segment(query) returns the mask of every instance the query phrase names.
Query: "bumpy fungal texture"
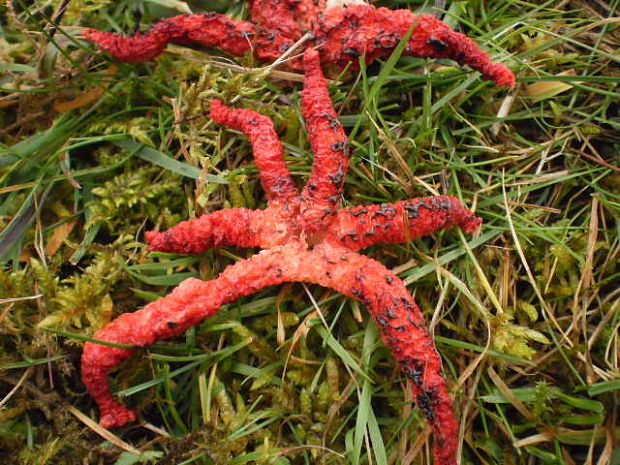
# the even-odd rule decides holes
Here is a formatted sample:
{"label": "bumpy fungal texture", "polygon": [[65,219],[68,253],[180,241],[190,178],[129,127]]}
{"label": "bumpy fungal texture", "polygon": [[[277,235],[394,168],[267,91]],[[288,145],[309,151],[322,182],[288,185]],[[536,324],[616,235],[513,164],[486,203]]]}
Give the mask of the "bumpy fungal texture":
{"label": "bumpy fungal texture", "polygon": [[499,86],[515,86],[515,76],[504,64],[494,64],[486,53],[479,49],[476,43],[463,34],[456,32],[444,23],[433,16],[427,14],[417,15],[407,10],[392,10],[385,8],[376,8],[370,5],[356,5],[343,8],[332,8],[325,11],[324,15],[319,18],[319,25],[315,31],[317,42],[321,47],[323,59],[327,63],[335,63],[343,66],[363,55],[367,64],[379,57],[388,57],[413,25],[413,30],[403,54],[419,57],[438,58],[450,58],[462,65],[467,65],[480,72],[485,78],[493,81]]}
{"label": "bumpy fungal texture", "polygon": [[162,53],[168,42],[183,44],[194,43],[208,47],[216,47],[234,55],[242,55],[250,51],[252,46],[251,38],[256,35],[256,28],[252,23],[244,21],[236,21],[216,13],[203,13],[192,15],[181,15],[165,19],[155,25],[146,33],[137,33],[131,36],[125,36],[121,34],[104,32],[89,28],[83,29],[83,35],[88,39],[96,43],[120,61],[131,62],[138,62],[150,60]]}
{"label": "bumpy fungal texture", "polygon": [[481,220],[462,206],[459,200],[454,197],[444,196],[432,196],[391,203],[345,208],[341,209],[337,212],[336,217],[326,230],[326,236],[333,238],[346,247],[354,250],[358,250],[380,243],[403,243],[457,225],[465,232],[472,233],[480,227]]}
{"label": "bumpy fungal texture", "polygon": [[249,0],[252,21],[258,26],[264,29],[282,31],[283,34],[291,38],[300,38],[305,32],[310,31],[314,28],[317,18],[325,8],[326,4],[325,0]]}
{"label": "bumpy fungal texture", "polygon": [[[452,412],[452,403],[441,373],[441,360],[425,325],[423,315],[401,280],[382,264],[355,251],[376,243],[401,242],[456,225],[469,233],[479,228],[480,220],[454,197],[442,196],[420,198],[388,204],[360,206],[338,209],[346,170],[346,150],[332,150],[330,144],[344,140],[319,67],[318,51],[307,49],[304,58],[306,73],[302,105],[313,148],[324,155],[315,158],[315,166],[308,182],[321,187],[300,193],[292,187],[288,171],[281,158],[282,150],[274,140],[273,127],[253,111],[232,109],[214,100],[212,115],[219,121],[244,131],[252,141],[263,184],[268,191],[268,207],[264,210],[232,209],[218,211],[184,222],[165,232],[147,233],[150,249],[170,252],[199,253],[209,248],[221,246],[258,246],[266,249],[227,268],[213,281],[188,279],[166,296],[133,313],[125,313],[96,333],[95,338],[102,341],[140,346],[175,336],[217,312],[221,306],[266,287],[286,282],[309,282],[333,289],[365,304],[406,376],[410,379],[417,404],[428,420],[435,434],[435,463],[439,465],[456,465],[457,424]],[[100,424],[108,428],[121,426],[135,419],[135,414],[113,398],[109,390],[108,371],[132,354],[132,350],[87,342],[82,357],[82,380],[100,408]],[[327,147],[321,144],[322,137],[328,142]]]}
{"label": "bumpy fungal texture", "polygon": [[298,200],[298,191],[294,184],[289,171],[283,159],[283,148],[274,130],[272,121],[267,117],[250,110],[239,109],[235,110],[228,108],[219,100],[213,100],[211,107],[211,111],[209,115],[215,122],[243,131],[249,138],[255,154],[255,162],[259,170],[262,185],[270,201],[282,201],[292,208]]}
{"label": "bumpy fungal texture", "polygon": [[[255,0],[250,2],[253,23],[232,20],[215,13],[179,16],[163,20],[145,33],[128,36],[85,29],[84,35],[120,61],[142,61],[151,59],[163,51],[167,43],[195,43],[210,47],[218,47],[234,55],[243,55],[251,50],[259,60],[270,62],[277,59],[307,32],[312,32],[313,38],[305,46],[318,46],[323,57],[323,63],[341,68],[351,61],[355,67],[362,55],[368,64],[379,57],[388,57],[413,26],[413,31],[403,55],[434,58],[448,58],[481,72],[484,78],[494,81],[498,86],[515,86],[515,76],[504,64],[497,64],[468,37],[455,31],[432,15],[417,15],[407,10],[395,10],[363,4],[325,8],[325,1],[301,0]],[[289,60],[288,65],[294,69],[303,69],[302,60]]]}
{"label": "bumpy fungal texture", "polygon": [[256,211],[243,208],[238,208],[218,211],[198,218],[182,222],[164,232],[147,231],[145,235],[147,241],[150,245],[149,250],[155,250],[183,254],[198,254],[206,250],[217,247],[233,246],[246,247],[269,247],[273,244],[261,242],[261,235],[257,233],[267,228],[272,228],[272,236],[276,237],[278,221],[274,221],[266,211]]}
{"label": "bumpy fungal texture", "polygon": [[347,137],[334,109],[320,65],[320,60],[316,51],[304,54],[304,61],[306,80],[301,96],[302,112],[312,150],[315,156],[311,175],[302,192],[302,202],[301,219],[305,230],[309,232],[319,230],[329,217],[334,214],[339,203],[348,165],[349,146]]}
{"label": "bumpy fungal texture", "polygon": [[252,21],[258,27],[258,33],[255,39],[256,54],[261,60],[274,61],[307,32],[314,29],[318,15],[325,7],[325,0],[249,0]]}

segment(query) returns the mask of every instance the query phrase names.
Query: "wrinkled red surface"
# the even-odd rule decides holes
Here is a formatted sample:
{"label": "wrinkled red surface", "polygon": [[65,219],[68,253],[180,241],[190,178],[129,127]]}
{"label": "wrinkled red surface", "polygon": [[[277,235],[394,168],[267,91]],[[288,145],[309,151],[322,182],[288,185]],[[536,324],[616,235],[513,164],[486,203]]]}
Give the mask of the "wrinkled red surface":
{"label": "wrinkled red surface", "polygon": [[462,65],[467,65],[480,72],[485,78],[493,81],[499,86],[515,86],[515,76],[504,64],[494,64],[488,55],[478,47],[476,43],[463,34],[456,32],[444,23],[433,16],[427,14],[417,15],[407,10],[392,10],[385,8],[377,8],[370,5],[356,5],[348,7],[328,9],[319,19],[318,27],[315,31],[317,42],[321,47],[323,60],[327,63],[334,63],[344,66],[350,61],[356,62],[359,56],[364,56],[367,64],[379,57],[389,56],[409,30],[414,26],[412,33],[403,54],[417,57],[440,58],[450,58]]}
{"label": "wrinkled red surface", "polygon": [[310,232],[318,231],[336,211],[336,207],[339,203],[348,165],[349,146],[347,137],[334,109],[320,65],[315,53],[305,55],[304,60],[305,81],[303,90],[301,94],[301,108],[314,158],[314,162],[311,174],[302,192],[302,207],[300,213],[300,220],[305,231]]}
{"label": "wrinkled red surface", "polygon": [[267,194],[268,198],[271,202],[283,202],[287,204],[296,202],[298,195],[297,189],[291,178],[290,173],[283,159],[283,148],[276,134],[270,119],[251,110],[239,110],[231,111],[218,100],[214,100],[211,105],[211,111],[209,115],[215,122],[243,131],[249,138],[255,154],[255,162],[259,170],[262,185]]}
{"label": "wrinkled red surface", "polygon": [[[213,102],[211,116],[218,121],[243,131],[252,143],[263,186],[267,192],[268,206],[265,210],[231,209],[218,211],[181,223],[167,231],[146,233],[151,250],[196,254],[213,247],[224,246],[260,247],[264,250],[227,268],[214,280],[187,279],[166,296],[133,313],[125,313],[96,333],[95,338],[103,341],[141,346],[182,334],[185,330],[217,312],[221,306],[266,287],[286,282],[309,282],[330,288],[364,303],[381,330],[383,340],[389,347],[411,383],[417,404],[428,420],[435,434],[435,464],[456,465],[457,424],[452,412],[452,403],[441,373],[441,361],[424,321],[423,315],[402,281],[381,263],[359,254],[357,250],[379,243],[400,243],[453,226],[472,233],[480,226],[480,219],[462,206],[457,198],[445,196],[426,197],[386,204],[339,208],[347,165],[348,151],[332,148],[346,140],[331,103],[320,67],[318,52],[309,48],[304,55],[305,76],[302,109],[316,156],[313,169],[305,189],[299,193],[282,158],[282,150],[269,119],[251,110],[229,108],[217,100]],[[82,360],[82,380],[100,408],[100,424],[108,428],[121,426],[135,419],[135,414],[113,398],[109,390],[108,371],[131,354],[133,350],[111,347],[89,342],[85,344]]]}
{"label": "wrinkled red surface", "polygon": [[[324,1],[300,0],[254,0],[249,3],[253,23],[233,20],[215,13],[178,16],[161,21],[145,33],[128,36],[85,29],[83,34],[120,61],[142,61],[151,59],[162,52],[167,43],[195,43],[209,47],[218,47],[234,55],[243,55],[251,50],[259,60],[270,62],[277,59],[307,32],[312,32],[314,38],[303,46],[319,46],[325,64],[342,68],[351,61],[355,67],[362,55],[368,64],[379,57],[388,57],[410,29],[415,27],[403,54],[419,57],[448,58],[481,72],[484,78],[494,81],[499,86],[515,86],[515,76],[504,64],[496,64],[468,37],[453,30],[432,15],[416,15],[407,10],[393,10],[363,4],[324,9]],[[304,67],[300,60],[290,60],[287,64],[296,70]]]}
{"label": "wrinkled red surface", "polygon": [[204,46],[220,48],[234,55],[243,55],[251,50],[251,39],[256,33],[256,28],[252,23],[244,21],[235,21],[217,13],[205,13],[192,15],[182,15],[166,19],[156,24],[146,34],[138,33],[132,36],[125,36],[121,34],[104,32],[88,28],[84,29],[83,33],[86,38],[93,41],[120,61],[131,62],[137,62],[149,60],[161,54],[168,42],[184,44],[189,43],[196,43]]}
{"label": "wrinkled red surface", "polygon": [[265,61],[274,61],[287,50],[308,31],[312,31],[316,23],[316,19],[325,6],[325,0],[249,0],[252,21],[257,27],[257,34],[254,40],[256,56]]}

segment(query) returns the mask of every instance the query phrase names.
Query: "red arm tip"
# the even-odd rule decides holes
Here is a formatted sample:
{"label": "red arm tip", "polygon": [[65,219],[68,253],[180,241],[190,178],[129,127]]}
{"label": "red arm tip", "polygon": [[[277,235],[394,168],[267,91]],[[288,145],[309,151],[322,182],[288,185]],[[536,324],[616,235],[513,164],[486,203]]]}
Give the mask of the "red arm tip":
{"label": "red arm tip", "polygon": [[497,86],[506,86],[512,88],[514,88],[516,84],[516,78],[514,74],[506,65],[500,63],[496,63],[492,68],[489,74],[491,78],[495,82]]}
{"label": "red arm tip", "polygon": [[472,214],[471,216],[467,216],[460,224],[461,229],[466,233],[471,234],[477,231],[480,227],[482,223],[482,219]]}
{"label": "red arm tip", "polygon": [[132,422],[136,420],[136,414],[132,411],[119,404],[118,403],[117,408],[106,413],[102,412],[99,423],[103,428],[110,429],[119,427],[123,426],[128,423]]}
{"label": "red arm tip", "polygon": [[219,124],[223,120],[224,114],[228,109],[221,100],[217,99],[213,99],[211,102],[211,108],[208,116]]}

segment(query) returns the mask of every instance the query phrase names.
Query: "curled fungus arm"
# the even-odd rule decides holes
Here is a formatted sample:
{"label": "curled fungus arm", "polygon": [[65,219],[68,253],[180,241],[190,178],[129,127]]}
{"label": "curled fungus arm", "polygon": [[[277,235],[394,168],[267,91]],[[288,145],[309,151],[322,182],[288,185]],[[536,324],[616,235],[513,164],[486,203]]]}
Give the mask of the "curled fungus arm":
{"label": "curled fungus arm", "polygon": [[[217,312],[221,306],[268,286],[288,282],[309,282],[333,289],[364,303],[382,330],[384,342],[390,347],[405,373],[412,382],[417,403],[429,421],[438,439],[435,454],[447,459],[436,463],[451,465],[456,445],[456,423],[451,410],[451,401],[441,374],[441,361],[434,347],[433,341],[424,324],[423,316],[402,281],[380,263],[345,248],[322,243],[310,251],[301,243],[293,241],[285,246],[272,248],[228,267],[215,280],[203,281],[192,278],[183,282],[169,295],[149,304],[137,312],[124,314],[96,333],[95,338],[103,341],[143,346],[158,340],[174,337]],[[82,380],[100,408],[100,424],[108,428],[117,427],[135,419],[135,414],[113,398],[109,390],[108,371],[131,355],[133,350],[87,342],[82,357]]]}
{"label": "curled fungus arm", "polygon": [[[132,313],[125,313],[97,332],[93,338],[106,342],[127,344],[139,347],[149,344],[157,340],[168,339],[182,334],[185,330],[217,312],[222,305],[232,302],[240,297],[251,294],[264,287],[283,282],[283,276],[278,265],[295,253],[295,245],[267,250],[228,267],[215,280],[203,281],[193,278],[185,280],[168,295],[159,299]],[[92,342],[86,342],[82,356],[82,379],[87,389],[100,408],[100,425],[106,428],[119,427],[135,419],[135,413],[124,406],[114,399],[110,391],[108,372],[132,354],[134,350],[103,345]]]}
{"label": "curled fungus arm", "polygon": [[458,225],[465,233],[473,233],[478,229],[482,221],[473,213],[465,208],[457,198],[448,196],[430,196],[397,202],[345,208],[339,210],[334,220],[327,229],[326,235],[334,238],[337,242],[350,249],[357,250],[381,243],[402,243]]}
{"label": "curled fungus arm", "polygon": [[259,170],[261,182],[269,201],[281,203],[289,206],[298,204],[299,193],[291,177],[290,172],[283,159],[283,148],[274,129],[272,121],[267,117],[251,110],[243,109],[233,109],[226,106],[219,100],[213,100],[211,104],[211,111],[209,115],[215,122],[237,129],[245,133],[251,141],[256,164]]}
{"label": "curled fungus arm", "polygon": [[[169,42],[181,44],[194,43],[209,47],[217,47],[238,57],[251,51],[261,61],[274,62],[300,38],[306,30],[311,30],[314,38],[309,44],[318,46],[326,64],[342,68],[351,62],[355,66],[362,55],[367,64],[380,57],[388,57],[413,26],[412,34],[403,53],[411,56],[433,58],[448,58],[481,72],[484,78],[494,81],[498,86],[515,86],[515,76],[505,65],[496,63],[472,40],[430,15],[417,15],[406,9],[395,10],[363,4],[326,8],[324,3],[294,0],[281,0],[277,2],[252,1],[251,12],[257,26],[250,22],[233,20],[215,13],[176,16],[159,22],[147,32],[128,36],[89,29],[84,29],[84,35],[119,60],[129,62],[149,60],[160,54]],[[287,62],[294,69],[304,68],[298,59]]]}
{"label": "curled fungus arm", "polygon": [[367,64],[380,57],[388,57],[413,26],[412,33],[402,54],[424,58],[448,58],[481,72],[484,78],[494,81],[497,85],[513,87],[515,83],[515,76],[504,64],[494,64],[491,59],[476,43],[466,36],[453,30],[447,25],[433,16],[427,14],[417,15],[406,9],[392,10],[385,8],[376,8],[370,5],[357,5],[347,8],[331,8],[320,18],[317,35],[325,63],[333,63],[342,66],[352,60],[354,67],[356,60],[363,55]]}
{"label": "curled fungus arm", "polygon": [[96,43],[116,59],[126,62],[138,62],[150,60],[162,53],[168,43],[176,43],[181,44],[194,43],[207,47],[216,47],[234,55],[240,56],[250,51],[252,46],[250,38],[256,34],[256,28],[252,23],[245,21],[236,21],[216,13],[201,13],[203,14],[181,15],[165,19],[157,23],[147,33],[139,33],[129,36],[123,34],[103,32],[95,29],[89,28],[84,29],[83,34],[86,38]]}

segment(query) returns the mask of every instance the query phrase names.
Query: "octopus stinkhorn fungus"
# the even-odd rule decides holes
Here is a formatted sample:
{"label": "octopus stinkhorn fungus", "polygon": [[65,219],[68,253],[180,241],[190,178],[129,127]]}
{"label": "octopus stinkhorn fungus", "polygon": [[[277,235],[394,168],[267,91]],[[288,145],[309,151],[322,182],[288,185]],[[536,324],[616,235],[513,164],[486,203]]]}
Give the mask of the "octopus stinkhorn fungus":
{"label": "octopus stinkhorn fungus", "polygon": [[[348,140],[334,109],[320,65],[319,52],[307,48],[303,58],[305,77],[301,105],[311,147],[315,157],[311,175],[300,194],[283,159],[283,149],[269,118],[247,109],[233,109],[216,100],[212,101],[210,116],[216,122],[242,131],[251,141],[262,185],[267,194],[268,207],[263,210],[236,208],[218,211],[181,223],[167,231],[146,233],[151,250],[193,254],[218,246],[261,247],[262,251],[225,269],[216,279],[205,281],[193,278],[184,281],[168,295],[133,313],[124,313],[96,333],[95,338],[101,341],[139,346],[182,334],[185,330],[217,312],[220,307],[269,286],[290,282],[316,283],[364,303],[382,332],[382,337],[411,383],[417,404],[430,423],[435,435],[435,464],[456,465],[457,425],[452,409],[452,402],[441,373],[442,364],[420,310],[404,284],[394,273],[377,261],[360,254],[358,250],[379,243],[402,243],[455,225],[471,234],[482,221],[452,196],[432,196],[390,203],[340,208],[340,201],[348,165]],[[82,357],[82,380],[100,408],[100,424],[108,428],[121,426],[135,419],[135,414],[111,396],[107,372],[132,353],[132,349],[87,342]]]}

